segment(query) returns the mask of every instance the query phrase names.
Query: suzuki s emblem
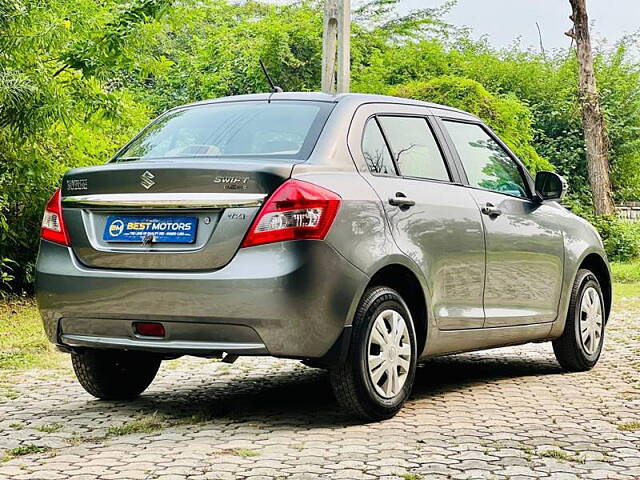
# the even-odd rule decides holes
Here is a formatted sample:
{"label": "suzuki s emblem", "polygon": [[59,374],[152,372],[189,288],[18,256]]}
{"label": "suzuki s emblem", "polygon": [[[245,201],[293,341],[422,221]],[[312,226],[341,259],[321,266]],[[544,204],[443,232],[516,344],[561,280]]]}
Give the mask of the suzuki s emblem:
{"label": "suzuki s emblem", "polygon": [[156,177],[151,173],[152,172],[146,171],[140,176],[140,185],[147,190],[157,183],[152,180]]}

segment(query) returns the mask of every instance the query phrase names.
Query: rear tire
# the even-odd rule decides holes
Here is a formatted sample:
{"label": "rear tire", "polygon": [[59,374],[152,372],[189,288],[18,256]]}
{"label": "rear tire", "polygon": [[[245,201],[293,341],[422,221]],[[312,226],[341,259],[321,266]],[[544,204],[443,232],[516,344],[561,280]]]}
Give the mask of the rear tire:
{"label": "rear tire", "polygon": [[107,350],[94,350],[90,349],[72,353],[72,364],[78,381],[87,392],[95,397],[105,400],[129,400],[137,397],[149,386],[155,377],[161,362],[161,358],[150,353]]}
{"label": "rear tire", "polygon": [[598,361],[603,347],[606,316],[602,292],[599,282],[592,272],[582,268],[578,272],[572,289],[568,313],[564,331],[561,337],[552,342],[555,355],[561,366],[566,370],[572,372],[587,371],[594,367]]}
{"label": "rear tire", "polygon": [[329,372],[330,381],[336,398],[341,407],[359,418],[370,421],[382,420],[394,416],[401,408],[411,392],[414,381],[417,357],[415,332],[410,313],[403,299],[395,290],[385,287],[372,287],[365,292],[357,310],[352,327],[352,335],[347,359],[345,363],[332,367]]}

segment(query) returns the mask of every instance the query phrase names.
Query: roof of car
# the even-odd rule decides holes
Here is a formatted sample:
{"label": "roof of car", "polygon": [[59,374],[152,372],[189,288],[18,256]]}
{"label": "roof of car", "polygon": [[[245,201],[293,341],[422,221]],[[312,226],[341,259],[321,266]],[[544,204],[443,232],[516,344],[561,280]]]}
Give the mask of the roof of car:
{"label": "roof of car", "polygon": [[177,108],[182,108],[186,106],[192,106],[217,103],[269,100],[314,101],[337,103],[344,101],[352,101],[359,104],[372,103],[391,103],[420,106],[447,110],[473,116],[467,112],[448,106],[434,103],[405,98],[382,95],[353,93],[336,94],[336,95],[318,92],[284,92],[282,93],[263,93],[223,97],[191,103]]}

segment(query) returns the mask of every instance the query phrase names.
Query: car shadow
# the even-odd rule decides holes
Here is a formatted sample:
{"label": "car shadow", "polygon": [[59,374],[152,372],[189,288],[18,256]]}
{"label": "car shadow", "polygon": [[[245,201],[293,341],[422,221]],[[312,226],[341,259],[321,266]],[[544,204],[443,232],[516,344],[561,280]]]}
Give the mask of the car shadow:
{"label": "car shadow", "polygon": [[560,366],[550,357],[539,357],[535,358],[496,354],[491,356],[473,353],[440,357],[427,360],[418,367],[411,399],[417,399],[445,395],[449,392],[461,391],[478,385],[505,379],[558,374],[563,372]]}
{"label": "car shadow", "polygon": [[[156,413],[179,423],[214,422],[221,420],[226,422],[267,424],[271,426],[312,428],[355,425],[362,422],[341,411],[332,394],[326,371],[307,368],[293,370],[270,372],[265,375],[253,377],[226,375],[225,379],[213,378],[211,382],[181,385],[160,382],[151,390],[132,403],[99,401],[90,402],[89,408],[128,409],[144,414]],[[505,379],[557,374],[562,372],[554,361],[538,357],[534,359],[523,357],[464,354],[431,359],[418,367],[411,401],[437,397],[445,397],[448,393],[461,391],[479,384]]]}

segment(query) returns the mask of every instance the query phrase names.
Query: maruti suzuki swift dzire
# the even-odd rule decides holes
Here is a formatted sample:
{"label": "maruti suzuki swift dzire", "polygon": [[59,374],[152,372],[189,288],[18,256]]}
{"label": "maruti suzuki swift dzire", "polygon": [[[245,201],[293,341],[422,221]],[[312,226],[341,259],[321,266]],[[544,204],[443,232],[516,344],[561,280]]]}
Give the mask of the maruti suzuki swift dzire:
{"label": "maruti suzuki swift dzire", "polygon": [[132,399],[145,390],[154,378],[162,360],[187,355],[223,358],[226,362],[245,355],[265,355],[302,360],[308,366],[326,368],[338,402],[355,416],[370,420],[389,418],[399,410],[411,392],[417,363],[427,357],[530,342],[551,341],[559,364],[570,372],[591,369],[599,359],[612,297],[610,271],[600,237],[591,225],[558,204],[568,186],[553,172],[538,172],[534,180],[509,148],[479,118],[446,106],[383,96],[349,94],[275,93],[217,99],[174,108],[151,123],[104,165],[70,170],[45,208],[37,270],[37,301],[49,339],[70,356],[79,381],[90,394],[102,399]]}

